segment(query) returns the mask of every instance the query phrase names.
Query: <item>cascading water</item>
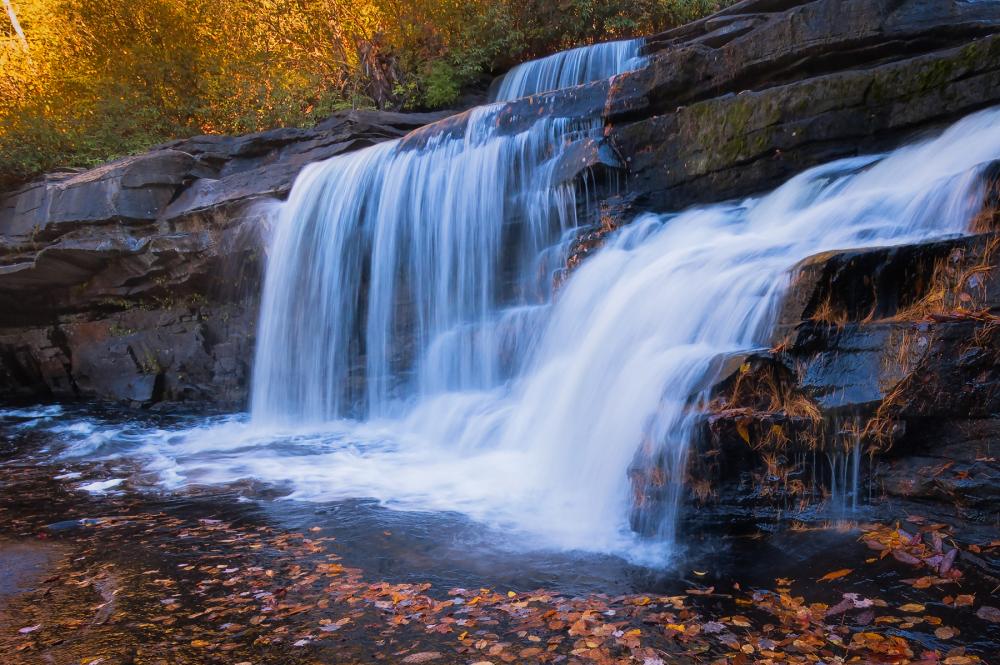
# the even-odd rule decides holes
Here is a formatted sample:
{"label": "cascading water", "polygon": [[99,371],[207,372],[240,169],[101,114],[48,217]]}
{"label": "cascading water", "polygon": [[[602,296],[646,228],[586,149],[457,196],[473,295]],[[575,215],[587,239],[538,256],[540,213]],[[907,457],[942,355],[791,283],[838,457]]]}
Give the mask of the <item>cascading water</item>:
{"label": "cascading water", "polygon": [[636,68],[641,64],[640,54],[644,41],[639,39],[608,42],[574,49],[554,54],[550,56],[518,65],[504,76],[494,96],[494,101],[508,101],[539,93],[565,88],[605,79],[628,70]]}
{"label": "cascading water", "polygon": [[[667,474],[665,509],[656,528],[666,551],[674,529],[687,448],[704,394],[722,357],[766,345],[794,264],[825,250],[912,242],[964,232],[981,203],[984,165],[1000,157],[1000,111],[969,117],[932,141],[889,154],[845,160],[807,171],[763,198],[637,219],[576,271],[553,300],[544,263],[563,230],[572,225],[571,187],[545,179],[554,156],[543,149],[554,137],[552,124],[515,137],[500,137],[471,119],[464,139],[441,138],[416,151],[390,145],[315,167],[301,177],[282,216],[271,257],[255,380],[254,421],[291,423],[343,414],[337,394],[349,374],[352,352],[367,350],[369,420],[327,424],[324,433],[306,436],[294,456],[260,445],[254,459],[199,464],[200,478],[220,481],[249,476],[293,482],[296,497],[318,499],[368,495],[400,507],[459,510],[485,520],[537,534],[560,546],[610,550],[628,543],[630,496],[628,470],[638,448],[660,459]],[[415,328],[410,366],[391,362],[402,307]],[[504,231],[519,227],[516,241],[503,241]],[[185,444],[203,453],[205,441]],[[402,288],[417,293],[399,301]],[[502,343],[502,329],[515,338]]]}
{"label": "cascading water", "polygon": [[[496,130],[498,106],[473,109],[460,133],[436,129],[306,168],[280,215],[264,291],[252,402],[253,419],[258,423],[324,422],[351,414],[378,416],[399,414],[407,402],[445,391],[490,389],[509,377],[523,351],[515,320],[530,318],[533,307],[550,299],[552,265],[546,267],[547,249],[576,223],[576,190],[572,181],[559,181],[559,157],[565,144],[585,138],[598,127],[591,122],[543,119],[517,134],[505,135]],[[501,304],[519,308],[501,312]]]}

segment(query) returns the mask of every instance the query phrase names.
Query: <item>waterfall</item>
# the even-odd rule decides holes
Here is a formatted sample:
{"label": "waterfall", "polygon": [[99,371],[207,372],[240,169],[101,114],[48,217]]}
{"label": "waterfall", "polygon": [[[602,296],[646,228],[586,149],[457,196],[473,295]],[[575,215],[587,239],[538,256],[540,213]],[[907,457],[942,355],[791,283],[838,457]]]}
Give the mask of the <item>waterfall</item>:
{"label": "waterfall", "polygon": [[558,256],[544,251],[576,224],[577,188],[559,169],[563,147],[575,141],[588,139],[600,127],[593,122],[545,118],[510,136],[497,130],[499,105],[470,111],[463,125],[450,124],[308,167],[302,173],[280,215],[266,278],[252,396],[252,415],[257,422],[321,422],[348,415],[384,416],[398,413],[406,402],[444,391],[489,389],[509,378],[523,352],[513,317],[524,317],[531,307],[548,301]]}
{"label": "waterfall", "polygon": [[640,52],[644,42],[641,38],[610,42],[577,48],[518,65],[504,76],[494,97],[494,101],[509,101],[535,94],[579,85],[608,78],[641,65]]}
{"label": "waterfall", "polygon": [[[935,139],[884,155],[847,159],[809,170],[766,196],[668,214],[645,214],[613,236],[554,293],[551,280],[576,221],[576,187],[558,175],[563,146],[592,136],[600,127],[584,121],[544,118],[525,130],[507,135],[497,129],[497,105],[474,110],[460,123],[312,166],[301,175],[280,215],[268,263],[253,388],[251,433],[237,443],[188,442],[187,453],[198,452],[197,478],[204,483],[251,476],[291,484],[294,499],[372,497],[399,508],[456,510],[562,547],[620,551],[631,539],[629,470],[637,458],[654,459],[665,474],[658,484],[662,508],[651,518],[659,552],[672,549],[690,440],[722,358],[766,345],[794,265],[821,251],[912,242],[964,233],[982,201],[984,167],[1000,156],[1000,111],[967,117]],[[252,445],[254,455],[205,457],[214,446],[223,451]]]}

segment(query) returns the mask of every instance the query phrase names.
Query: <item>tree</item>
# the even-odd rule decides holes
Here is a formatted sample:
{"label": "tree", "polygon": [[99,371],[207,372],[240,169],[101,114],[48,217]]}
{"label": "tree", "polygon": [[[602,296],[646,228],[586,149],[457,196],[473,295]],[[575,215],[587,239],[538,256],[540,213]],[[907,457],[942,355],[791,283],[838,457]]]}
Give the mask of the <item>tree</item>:
{"label": "tree", "polygon": [[84,166],[144,149],[166,139],[200,133],[241,133],[281,126],[307,126],[340,108],[440,108],[455,104],[464,85],[526,59],[578,44],[654,32],[715,9],[730,0],[363,0],[3,0],[14,32],[0,48],[0,188],[59,165]]}
{"label": "tree", "polygon": [[24,49],[26,52],[28,49],[28,44],[23,31],[19,23],[15,12],[10,0],[3,0],[4,5],[9,17],[13,29]]}

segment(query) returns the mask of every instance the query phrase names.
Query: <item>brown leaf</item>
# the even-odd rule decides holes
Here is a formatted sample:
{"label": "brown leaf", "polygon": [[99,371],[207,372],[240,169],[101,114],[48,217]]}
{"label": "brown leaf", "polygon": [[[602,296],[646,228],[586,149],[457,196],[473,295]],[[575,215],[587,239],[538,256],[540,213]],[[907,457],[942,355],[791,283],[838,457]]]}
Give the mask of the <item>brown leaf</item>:
{"label": "brown leaf", "polygon": [[992,623],[1000,623],[1000,609],[990,606],[983,605],[977,610],[976,615],[979,618]]}
{"label": "brown leaf", "polygon": [[920,565],[921,561],[912,555],[902,550],[896,549],[892,551],[892,556],[899,561],[911,565]]}
{"label": "brown leaf", "polygon": [[939,575],[946,575],[951,569],[958,553],[958,549],[952,549],[946,554],[944,556],[940,564],[939,571]]}
{"label": "brown leaf", "polygon": [[442,657],[441,652],[417,652],[406,657],[401,661],[404,663],[425,663]]}

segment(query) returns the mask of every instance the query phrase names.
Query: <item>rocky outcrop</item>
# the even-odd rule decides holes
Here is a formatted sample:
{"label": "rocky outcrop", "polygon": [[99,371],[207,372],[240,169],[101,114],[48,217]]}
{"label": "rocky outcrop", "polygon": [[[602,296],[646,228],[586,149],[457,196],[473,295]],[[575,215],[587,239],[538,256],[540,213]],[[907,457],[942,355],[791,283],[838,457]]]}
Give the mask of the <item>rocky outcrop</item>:
{"label": "rocky outcrop", "polygon": [[[446,116],[351,112],[336,116],[312,129],[281,129],[243,137],[204,136],[180,141],[88,171],[53,173],[0,199],[0,398],[101,398],[147,405],[175,401],[239,405],[245,400],[263,258],[260,239],[266,231],[270,204],[285,197],[297,173],[307,164],[405,134]],[[513,133],[542,115],[602,119],[606,127],[603,141],[583,141],[566,151],[560,166],[567,178],[586,171],[601,205],[589,208],[594,224],[583,230],[572,264],[600,245],[603,235],[641,210],[667,210],[764,191],[807,167],[836,158],[890,148],[978,109],[1000,103],[1000,3],[963,0],[746,0],[706,19],[648,38],[645,66],[614,79],[510,102],[498,116],[499,129]],[[868,364],[850,379],[836,353],[809,362],[810,373],[793,381],[825,410],[882,403],[884,378]],[[794,302],[803,312],[788,311],[787,330],[795,329],[793,348],[847,348],[871,364],[901,328],[867,324],[854,333],[801,324],[811,303]],[[851,276],[881,269],[888,276],[911,260],[893,252],[822,259],[802,270],[836,294],[849,293]],[[416,149],[436,133],[461,131],[467,116],[460,114],[409,135],[403,146]],[[887,294],[872,316],[885,320],[892,305]],[[818,387],[832,382],[843,389],[822,396]],[[803,286],[794,298],[818,297]],[[864,308],[868,303],[848,298],[851,307]],[[729,421],[719,417],[715,425],[721,433]],[[931,323],[959,328],[969,322]],[[855,266],[837,272],[837,260]]]}
{"label": "rocky outcrop", "polygon": [[177,401],[242,406],[246,395],[263,261],[262,239],[267,232],[271,203],[286,195],[296,175],[307,164],[397,137],[446,115],[351,112],[337,115],[311,129],[281,129],[240,137],[204,136],[172,142],[141,155],[128,157],[88,171],[55,173],[0,198],[0,397],[32,399],[97,398],[143,405]]}
{"label": "rocky outcrop", "polygon": [[772,349],[734,360],[733,367],[716,386],[714,400],[691,467],[692,487],[712,488],[693,500],[759,510],[763,507],[801,511],[825,502],[845,501],[845,479],[858,471],[859,493],[917,513],[961,523],[980,537],[994,529],[998,519],[1000,469],[995,442],[1000,430],[1000,269],[996,263],[1000,234],[994,231],[973,236],[923,244],[829,253],[810,258],[798,268]]}
{"label": "rocky outcrop", "polygon": [[628,164],[631,194],[637,206],[672,210],[692,203],[722,200],[766,190],[808,167],[839,158],[894,147],[921,132],[947,124],[970,112],[1000,103],[1000,4],[957,0],[829,0],[774,2],[749,0],[711,18],[653,38],[649,66],[615,79],[605,113],[610,123],[609,139]]}

